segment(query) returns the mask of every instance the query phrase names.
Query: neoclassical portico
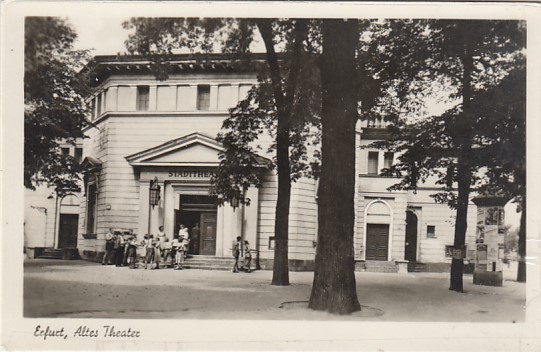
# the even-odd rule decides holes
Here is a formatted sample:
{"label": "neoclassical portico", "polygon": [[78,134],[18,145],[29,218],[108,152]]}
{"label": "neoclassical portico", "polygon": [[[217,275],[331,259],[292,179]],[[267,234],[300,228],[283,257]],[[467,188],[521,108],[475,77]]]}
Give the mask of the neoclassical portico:
{"label": "neoclassical portico", "polygon": [[[167,237],[171,240],[181,224],[189,228],[191,240],[190,251],[195,255],[231,256],[231,245],[237,236],[241,236],[252,243],[256,243],[258,214],[258,189],[254,187],[247,190],[247,195],[251,200],[251,205],[235,209],[230,205],[216,206],[216,198],[210,194],[211,178],[219,164],[218,154],[223,147],[212,138],[198,133],[193,133],[129,156],[126,159],[139,177],[139,211],[138,234],[157,233],[159,226],[163,226]],[[149,189],[151,181],[156,178],[160,187],[160,200],[155,207],[149,206]]]}

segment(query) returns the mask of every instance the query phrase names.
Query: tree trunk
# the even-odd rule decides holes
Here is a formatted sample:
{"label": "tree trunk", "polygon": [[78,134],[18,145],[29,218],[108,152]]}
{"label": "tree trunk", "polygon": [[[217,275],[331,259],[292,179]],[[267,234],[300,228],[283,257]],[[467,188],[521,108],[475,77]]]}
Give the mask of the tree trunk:
{"label": "tree trunk", "polygon": [[[460,165],[457,171],[458,175],[458,196],[457,203],[454,242],[454,248],[458,248],[463,249],[465,245],[465,240],[467,228],[467,217],[471,178],[471,171],[468,165]],[[450,287],[449,289],[458,292],[463,292],[463,259],[453,258],[451,264]]]}
{"label": "tree trunk", "polygon": [[288,253],[288,231],[290,200],[291,182],[289,158],[289,121],[285,107],[286,104],[282,87],[282,82],[278,58],[274,48],[272,25],[271,20],[263,19],[257,21],[258,28],[261,34],[266,47],[266,52],[277,110],[277,125],[276,148],[278,183],[278,190],[275,214],[275,241],[273,271],[272,285],[284,286],[289,284]]}
{"label": "tree trunk", "polygon": [[526,254],[526,198],[525,194],[522,198],[521,211],[521,215],[519,232],[518,245],[518,254],[519,258],[518,263],[517,278],[517,282],[526,282],[526,264],[525,260]]}
{"label": "tree trunk", "polygon": [[[458,160],[457,174],[458,188],[458,194],[456,208],[456,216],[454,240],[454,249],[464,249],[467,227],[467,219],[469,198],[472,178],[472,173],[470,162],[472,143],[472,118],[473,118],[471,101],[472,97],[471,77],[473,72],[473,58],[472,45],[466,38],[463,43],[464,48],[461,60],[463,65],[462,88],[462,106],[463,110],[457,121],[457,135],[459,139],[460,153]],[[453,258],[451,265],[450,285],[449,289],[458,292],[463,292],[463,258]]]}
{"label": "tree trunk", "polygon": [[353,20],[324,20],[322,25],[323,43],[323,51],[320,65],[322,84],[322,126],[321,175],[318,194],[318,217],[319,225],[314,278],[309,306],[313,310],[324,310],[337,314],[347,314],[360,309],[356,289],[356,282],[354,272],[353,232],[354,222],[355,164],[355,126],[357,119],[357,108],[355,72],[355,49],[358,42],[358,33],[357,22]]}

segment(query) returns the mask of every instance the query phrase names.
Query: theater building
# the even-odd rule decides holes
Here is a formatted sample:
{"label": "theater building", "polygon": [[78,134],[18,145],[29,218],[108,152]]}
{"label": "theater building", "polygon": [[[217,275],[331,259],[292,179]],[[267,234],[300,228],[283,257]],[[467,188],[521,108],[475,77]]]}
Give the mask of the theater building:
{"label": "theater building", "polygon": [[[271,269],[273,259],[275,207],[277,196],[277,177],[274,171],[266,171],[262,188],[248,188],[246,196],[252,200],[249,206],[216,205],[215,199],[210,193],[210,180],[219,163],[218,155],[223,147],[214,140],[231,108],[245,97],[248,91],[257,81],[257,64],[264,64],[264,56],[255,56],[250,64],[232,61],[217,54],[204,61],[187,55],[170,56],[171,71],[167,80],[159,81],[155,77],[147,60],[131,56],[97,56],[87,69],[96,85],[95,94],[88,99],[93,109],[91,118],[93,125],[84,131],[89,138],[83,140],[84,190],[79,199],[77,250],[81,257],[88,260],[100,260],[104,250],[105,235],[109,228],[136,235],[141,240],[146,233],[156,233],[161,225],[170,239],[182,223],[189,228],[191,238],[190,253],[194,256],[231,257],[232,242],[238,235],[248,240],[257,253],[261,269]],[[420,263],[430,270],[447,270],[451,261],[449,247],[453,244],[455,212],[444,205],[437,204],[428,196],[437,190],[429,185],[415,193],[404,191],[388,192],[387,187],[397,182],[396,178],[380,177],[378,171],[394,162],[397,156],[384,151],[366,148],[372,141],[385,138],[384,127],[359,122],[357,129],[356,187],[355,196],[356,218],[354,238],[354,251],[358,270],[396,271],[403,268],[406,261]],[[292,185],[289,231],[289,257],[291,270],[312,270],[317,242],[317,180],[303,177]],[[266,134],[261,136],[262,152],[257,156],[263,171],[272,157],[265,152],[272,139]],[[476,207],[471,203],[467,244],[475,245]]]}

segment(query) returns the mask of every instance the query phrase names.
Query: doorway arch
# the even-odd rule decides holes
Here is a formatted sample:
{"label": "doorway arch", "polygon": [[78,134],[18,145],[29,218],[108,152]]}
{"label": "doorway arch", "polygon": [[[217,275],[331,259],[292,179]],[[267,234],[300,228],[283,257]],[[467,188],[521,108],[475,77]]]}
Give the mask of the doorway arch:
{"label": "doorway arch", "polygon": [[376,199],[367,204],[365,212],[365,237],[364,235],[365,260],[369,260],[386,261],[390,260],[391,247],[392,243],[392,229],[393,225],[392,216],[392,209],[387,201],[380,199]]}
{"label": "doorway arch", "polygon": [[79,198],[74,194],[67,194],[61,199],[60,203],[58,219],[58,248],[64,249],[73,248],[77,248],[78,225],[79,221]]}

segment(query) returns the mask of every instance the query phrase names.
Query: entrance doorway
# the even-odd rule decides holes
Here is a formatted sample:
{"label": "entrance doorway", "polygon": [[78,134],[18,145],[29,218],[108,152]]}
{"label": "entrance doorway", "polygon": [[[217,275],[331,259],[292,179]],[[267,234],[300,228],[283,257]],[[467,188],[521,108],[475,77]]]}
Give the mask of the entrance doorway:
{"label": "entrance doorway", "polygon": [[406,211],[406,227],[405,250],[405,260],[412,262],[416,262],[417,238],[418,220],[416,215],[411,211]]}
{"label": "entrance doorway", "polygon": [[188,228],[190,239],[190,243],[188,249],[188,254],[197,255],[215,255],[216,251],[216,228],[217,214],[216,197],[204,195],[180,195],[180,209],[175,211],[175,233],[177,234],[181,224]]}
{"label": "entrance doorway", "polygon": [[389,229],[389,224],[367,224],[366,243],[366,260],[388,261],[388,251]]}
{"label": "entrance doorway", "polygon": [[60,249],[73,248],[77,248],[77,240],[78,218],[79,218],[78,214],[60,214],[59,219],[59,242],[58,246]]}

